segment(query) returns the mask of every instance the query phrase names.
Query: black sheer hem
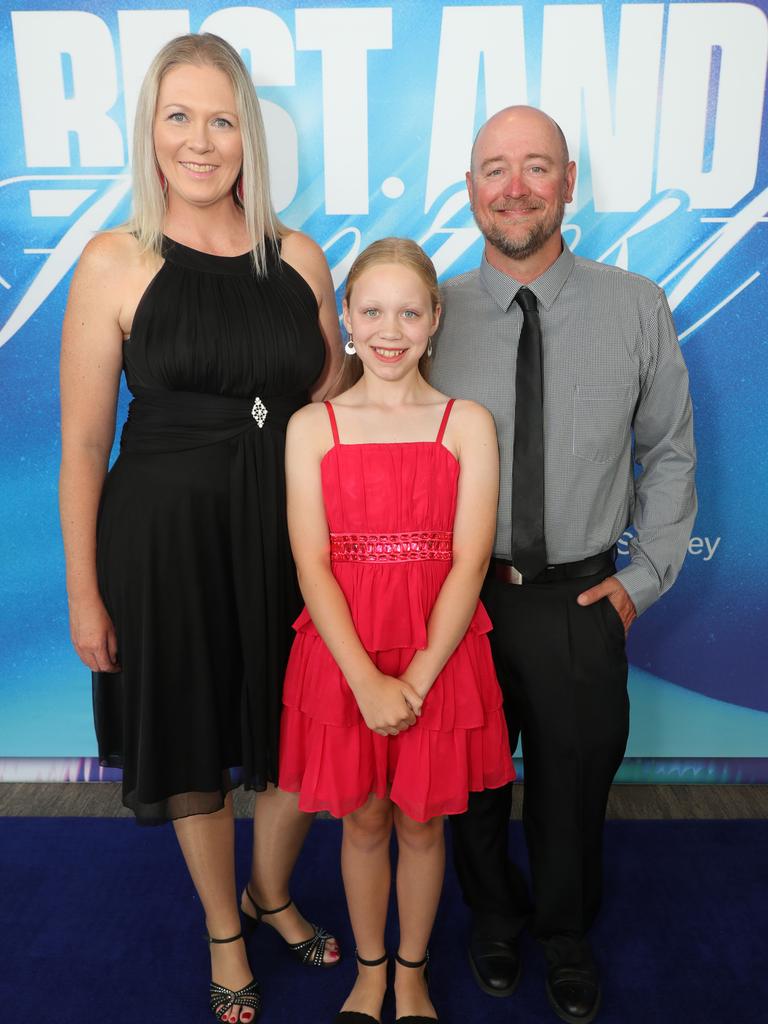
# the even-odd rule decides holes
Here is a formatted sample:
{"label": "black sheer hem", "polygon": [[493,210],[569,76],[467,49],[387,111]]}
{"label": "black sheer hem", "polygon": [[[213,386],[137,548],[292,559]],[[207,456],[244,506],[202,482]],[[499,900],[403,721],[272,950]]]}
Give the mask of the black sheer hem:
{"label": "black sheer hem", "polygon": [[[224,807],[226,798],[229,793],[241,786],[248,791],[263,792],[270,784],[277,785],[273,780],[245,778],[241,768],[230,768],[222,771],[220,788],[212,790],[193,790],[165,795],[154,800],[139,797],[136,789],[123,789],[123,805],[133,812],[139,825],[146,826],[164,825],[175,820],[196,815],[216,813]],[[112,763],[111,767],[121,767]]]}

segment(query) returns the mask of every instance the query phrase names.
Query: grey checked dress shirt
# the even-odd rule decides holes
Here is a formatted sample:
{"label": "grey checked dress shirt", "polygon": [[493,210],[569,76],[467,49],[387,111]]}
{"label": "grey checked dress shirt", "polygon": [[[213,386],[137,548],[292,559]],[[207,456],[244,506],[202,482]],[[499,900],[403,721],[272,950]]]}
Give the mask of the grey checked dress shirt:
{"label": "grey checked dress shirt", "polygon": [[[646,278],[578,257],[565,246],[558,260],[528,287],[538,300],[542,333],[545,478],[545,532],[549,564],[574,562],[610,549],[629,524],[637,532],[630,544],[631,562],[617,574],[640,614],[674,583],[683,561],[697,509],[694,482],[695,452],[687,374],[664,291]],[[432,383],[446,394],[475,400],[490,409],[497,425],[501,462],[500,493],[494,554],[499,558],[510,559],[516,356],[523,315],[514,298],[522,284],[492,267],[484,257],[479,269],[451,279],[443,287],[443,322],[436,338]]]}

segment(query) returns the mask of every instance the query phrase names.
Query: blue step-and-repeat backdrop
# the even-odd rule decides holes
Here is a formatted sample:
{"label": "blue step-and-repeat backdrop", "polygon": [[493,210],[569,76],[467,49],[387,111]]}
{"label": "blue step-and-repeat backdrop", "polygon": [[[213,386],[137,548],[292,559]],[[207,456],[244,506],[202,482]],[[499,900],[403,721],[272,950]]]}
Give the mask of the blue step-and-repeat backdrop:
{"label": "blue step-and-repeat backdrop", "polygon": [[151,57],[168,38],[192,30],[218,32],[243,52],[261,98],[268,136],[274,201],[288,225],[308,232],[326,251],[338,289],[359,248],[386,234],[411,235],[428,248],[443,278],[476,266],[482,251],[463,183],[473,133],[488,114],[513,102],[542,106],[562,124],[579,168],[578,189],[563,233],[576,253],[647,275],[667,290],[690,372],[700,464],[700,510],[681,577],[672,592],[638,621],[630,636],[632,731],[623,780],[768,781],[768,687],[766,683],[766,545],[768,392],[768,153],[764,113],[768,28],[764,2],[446,4],[400,0],[388,4],[267,1],[242,7],[208,2],[0,2],[0,557],[0,779],[99,778],[90,712],[90,678],[69,647],[62,551],[56,509],[59,417],[57,362],[61,321],[72,267],[91,233],[125,220],[130,204],[129,141],[138,86]]}

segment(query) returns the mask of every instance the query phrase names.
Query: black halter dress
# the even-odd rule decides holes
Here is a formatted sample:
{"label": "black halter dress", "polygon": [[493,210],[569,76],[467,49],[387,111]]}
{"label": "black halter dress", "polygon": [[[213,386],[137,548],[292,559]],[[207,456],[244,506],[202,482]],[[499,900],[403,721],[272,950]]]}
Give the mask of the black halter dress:
{"label": "black halter dress", "polygon": [[284,457],[286,423],[291,414],[308,401],[308,389],[321,373],[325,352],[314,294],[304,279],[272,250],[265,278],[254,275],[250,256],[217,257],[165,240],[165,262],[140,301],[124,352],[124,370],[133,398],[121,440],[120,454],[105,482],[98,521],[97,564],[100,591],[116,627],[121,674],[94,674],[94,711],[101,763],[123,767],[123,801],[146,824],[221,808],[226,793],[241,782],[256,790],[277,779],[279,723],[283,676],[292,637],[291,625],[301,608],[286,524]]}

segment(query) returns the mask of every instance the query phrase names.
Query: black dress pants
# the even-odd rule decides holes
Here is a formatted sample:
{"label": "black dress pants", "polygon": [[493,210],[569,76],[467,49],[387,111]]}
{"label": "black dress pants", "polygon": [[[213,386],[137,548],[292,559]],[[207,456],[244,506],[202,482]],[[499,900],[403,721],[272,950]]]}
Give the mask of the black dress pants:
{"label": "black dress pants", "polygon": [[609,787],[623,757],[628,736],[629,712],[624,631],[619,617],[607,598],[582,609],[575,598],[607,576],[613,569],[589,577],[552,583],[513,585],[488,577],[481,596],[495,627],[490,635],[494,659],[502,691],[512,750],[522,734],[524,784],[523,822],[532,875],[533,907],[521,872],[508,858],[508,830],[513,786],[471,794],[467,813],[452,818],[455,864],[466,903],[472,909],[474,933],[489,938],[512,939],[528,922],[534,935],[546,943],[551,960],[577,959],[586,933],[599,911],[602,881],[602,835]]}

